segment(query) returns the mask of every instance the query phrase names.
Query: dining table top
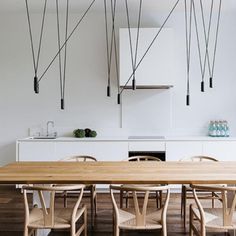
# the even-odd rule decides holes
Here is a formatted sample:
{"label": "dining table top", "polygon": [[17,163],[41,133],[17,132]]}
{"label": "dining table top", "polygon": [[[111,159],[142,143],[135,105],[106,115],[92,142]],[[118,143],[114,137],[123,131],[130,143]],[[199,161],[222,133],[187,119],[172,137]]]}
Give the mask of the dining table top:
{"label": "dining table top", "polygon": [[169,162],[156,162],[152,161],[140,162],[126,162],[122,161],[118,162],[106,162],[102,161],[96,162],[56,162],[13,162],[0,168],[0,184],[7,184],[50,183],[70,184],[71,183],[98,184],[173,184],[214,184],[219,183],[232,184],[236,184],[236,162]]}

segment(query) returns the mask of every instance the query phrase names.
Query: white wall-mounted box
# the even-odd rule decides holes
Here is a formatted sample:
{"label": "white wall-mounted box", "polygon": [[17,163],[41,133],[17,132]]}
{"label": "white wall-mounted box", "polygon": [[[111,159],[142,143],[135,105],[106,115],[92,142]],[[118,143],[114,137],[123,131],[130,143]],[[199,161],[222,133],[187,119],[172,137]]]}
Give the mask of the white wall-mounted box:
{"label": "white wall-mounted box", "polygon": [[[135,73],[136,83],[137,86],[167,86],[173,85],[174,81],[173,80],[174,61],[173,44],[173,30],[170,28],[163,28],[144,58],[140,65],[137,69]],[[120,59],[120,86],[124,86],[132,73],[132,65],[130,45],[129,36],[129,32],[128,28],[121,28],[119,32]],[[159,31],[159,28],[140,28],[139,38],[138,42],[137,59],[137,65],[144,54],[152,41]],[[136,37],[137,33],[137,28],[131,28],[132,48],[133,54],[135,58]],[[132,78],[127,85],[131,86],[132,82]]]}

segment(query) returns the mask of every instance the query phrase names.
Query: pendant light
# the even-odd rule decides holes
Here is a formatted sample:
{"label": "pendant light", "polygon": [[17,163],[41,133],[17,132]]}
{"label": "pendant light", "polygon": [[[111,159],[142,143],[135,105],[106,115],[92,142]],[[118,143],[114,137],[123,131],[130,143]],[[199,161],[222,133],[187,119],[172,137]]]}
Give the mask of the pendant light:
{"label": "pendant light", "polygon": [[[60,29],[59,11],[58,0],[56,0],[56,7],[57,25],[57,29],[59,54],[58,59],[59,57],[59,73],[60,85],[61,103],[61,108],[63,111],[65,106],[64,103],[65,91],[66,75],[66,71],[67,53],[67,43],[65,44],[64,51],[64,67],[62,72],[62,61],[60,48],[61,48]],[[69,16],[69,0],[67,0],[66,12],[65,29],[65,43],[67,38],[68,32],[68,26],[69,20],[68,22]]]}
{"label": "pendant light", "polygon": [[[187,0],[184,0],[185,18],[185,28],[186,46],[186,58],[187,78],[187,90],[186,101],[186,105],[189,106],[190,104],[190,67],[191,49],[191,45],[192,27],[192,17],[193,5],[191,1],[190,4],[189,19],[188,21],[187,6]],[[189,24],[188,22],[189,20]]]}
{"label": "pendant light", "polygon": [[45,0],[44,5],[42,17],[42,20],[40,32],[39,42],[37,54],[37,58],[36,59],[34,45],[33,39],[31,22],[30,13],[29,9],[28,0],[25,0],[27,17],[29,31],[31,48],[32,54],[33,63],[34,71],[34,91],[37,95],[39,92],[39,87],[38,74],[38,70],[40,57],[42,42],[43,35],[44,29],[44,25],[46,12],[47,4],[47,0]]}
{"label": "pendant light", "polygon": [[130,22],[129,9],[128,4],[128,0],[125,0],[126,12],[127,21],[129,37],[130,52],[131,58],[132,70],[133,74],[132,85],[132,89],[135,90],[136,88],[135,70],[136,65],[137,61],[137,56],[138,48],[139,38],[140,26],[141,16],[142,4],[142,0],[139,1],[139,10],[138,19],[138,23],[135,47],[135,56],[133,53],[133,46],[131,32]]}

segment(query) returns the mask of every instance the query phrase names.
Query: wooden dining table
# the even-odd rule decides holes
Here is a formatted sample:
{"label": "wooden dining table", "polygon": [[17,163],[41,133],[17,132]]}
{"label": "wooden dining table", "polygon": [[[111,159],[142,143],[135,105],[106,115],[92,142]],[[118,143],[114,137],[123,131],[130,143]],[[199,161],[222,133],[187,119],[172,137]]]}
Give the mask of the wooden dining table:
{"label": "wooden dining table", "polygon": [[58,162],[14,162],[0,168],[0,184],[31,184],[35,183],[48,184],[52,183],[69,184],[75,183],[94,184],[176,184],[214,184],[219,183],[232,184],[236,184],[236,162],[170,162],[123,162],[102,162]]}

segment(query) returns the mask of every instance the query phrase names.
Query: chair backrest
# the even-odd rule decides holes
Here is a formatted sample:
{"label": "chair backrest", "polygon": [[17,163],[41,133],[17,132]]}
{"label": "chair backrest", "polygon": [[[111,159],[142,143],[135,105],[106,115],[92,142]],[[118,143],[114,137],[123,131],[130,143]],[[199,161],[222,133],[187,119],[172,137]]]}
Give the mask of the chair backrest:
{"label": "chair backrest", "polygon": [[[27,194],[30,193],[32,194],[32,191],[37,193],[38,194],[40,206],[37,207],[42,210],[43,216],[43,225],[44,227],[53,228],[54,226],[54,220],[55,200],[55,192],[58,191],[72,191],[76,190],[81,192],[78,194],[78,198],[74,206],[72,214],[72,217],[75,216],[77,210],[80,204],[83,194],[84,185],[66,185],[44,186],[39,186],[41,185],[34,186],[30,186],[26,185],[28,186],[22,186],[24,198],[25,212],[25,217],[26,225],[28,221],[29,223],[29,204]],[[45,196],[47,195],[45,194],[50,195],[49,199]],[[49,200],[49,204],[46,203],[48,199]]]}
{"label": "chair backrest", "polygon": [[65,161],[78,162],[94,161],[98,161],[97,160],[95,157],[84,155],[80,155],[78,156],[73,156],[62,159],[61,161]]}
{"label": "chair backrest", "polygon": [[[147,186],[139,185],[141,186],[135,185],[124,185],[122,186],[110,185],[110,191],[113,205],[118,222],[120,221],[119,217],[119,204],[117,204],[115,196],[114,197],[114,192],[118,190],[119,191],[127,191],[131,193],[133,198],[135,214],[136,226],[145,226],[146,224],[146,218],[149,195],[150,191],[166,191],[166,197],[164,202],[162,206],[159,210],[163,211],[162,212],[162,219],[165,219],[169,200],[170,196],[170,191],[169,186]],[[142,193],[144,194],[144,198],[142,206],[141,205],[139,200],[138,202],[138,193]],[[121,209],[124,210],[126,209]]]}
{"label": "chair backrest", "polygon": [[194,156],[190,157],[187,157],[179,160],[182,161],[186,161],[199,162],[208,161],[212,161],[217,162],[218,160],[212,157],[206,156]]}
{"label": "chair backrest", "polygon": [[151,156],[133,156],[131,157],[130,157],[124,160],[125,161],[160,161],[162,160],[157,157]]}
{"label": "chair backrest", "polygon": [[[201,190],[213,192],[217,192],[221,193],[222,210],[222,214],[223,220],[222,218],[223,225],[221,226],[228,226],[232,225],[233,214],[235,210],[236,204],[236,187],[224,185],[225,186],[219,185],[191,185],[191,186],[193,189],[193,193],[194,197],[202,218],[203,219],[205,220],[205,217],[204,210],[197,195],[197,190]],[[228,202],[228,197],[231,197],[232,201]]]}

